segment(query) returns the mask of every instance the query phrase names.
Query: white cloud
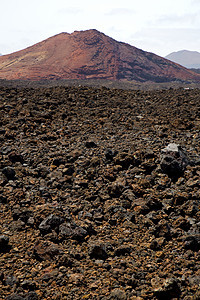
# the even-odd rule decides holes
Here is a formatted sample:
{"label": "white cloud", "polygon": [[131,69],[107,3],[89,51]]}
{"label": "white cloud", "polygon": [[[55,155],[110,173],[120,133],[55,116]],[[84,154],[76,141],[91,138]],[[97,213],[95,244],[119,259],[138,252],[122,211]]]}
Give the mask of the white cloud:
{"label": "white cloud", "polygon": [[147,29],[143,29],[132,36],[132,40],[131,44],[135,46],[144,50],[152,52],[162,56],[165,56],[174,51],[177,51],[185,49],[188,50],[195,50],[200,52],[200,41],[199,30],[195,29],[181,28],[159,28],[161,29],[155,28],[151,28]]}
{"label": "white cloud", "polygon": [[114,8],[107,12],[106,15],[111,16],[115,16],[115,15],[119,16],[126,15],[131,15],[131,16],[135,14],[136,12],[137,11],[128,8],[124,8],[123,7],[119,8]]}
{"label": "white cloud", "polygon": [[192,0],[191,5],[196,5],[200,6],[200,1],[198,0]]}
{"label": "white cloud", "polygon": [[74,15],[82,13],[83,11],[82,9],[74,7],[64,7],[66,8],[59,9],[57,12],[57,13],[62,15],[62,14],[66,15],[67,14]]}
{"label": "white cloud", "polygon": [[161,28],[175,28],[173,27],[180,28],[196,28],[200,27],[200,20],[199,16],[200,14],[200,10],[198,13],[197,11],[194,13],[190,13],[181,15],[177,13],[178,14],[163,15],[156,19],[152,22],[151,23],[152,26],[158,26]]}

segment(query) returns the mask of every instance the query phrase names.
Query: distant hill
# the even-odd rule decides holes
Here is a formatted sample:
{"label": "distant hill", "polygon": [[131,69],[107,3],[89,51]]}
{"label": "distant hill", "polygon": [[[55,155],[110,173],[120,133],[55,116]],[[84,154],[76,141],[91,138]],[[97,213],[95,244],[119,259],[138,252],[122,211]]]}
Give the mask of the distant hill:
{"label": "distant hill", "polygon": [[200,53],[196,51],[182,50],[180,51],[174,52],[170,54],[165,57],[166,58],[187,68],[193,69],[191,68],[199,69],[200,67]]}
{"label": "distant hill", "polygon": [[17,80],[15,79],[30,80],[87,79],[121,80],[122,81],[149,82],[147,81],[156,82],[185,81],[193,81],[200,82],[200,75],[155,54],[146,52],[128,44],[117,41],[96,30],[76,31],[71,34],[63,33],[56,35],[23,50],[7,55],[0,56],[0,79]]}

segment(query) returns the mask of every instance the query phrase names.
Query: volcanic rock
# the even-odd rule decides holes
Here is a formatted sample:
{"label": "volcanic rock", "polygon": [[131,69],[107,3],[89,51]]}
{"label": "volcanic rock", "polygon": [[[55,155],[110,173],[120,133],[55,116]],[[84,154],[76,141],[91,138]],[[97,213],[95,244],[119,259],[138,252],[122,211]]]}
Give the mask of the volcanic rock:
{"label": "volcanic rock", "polygon": [[54,259],[56,255],[60,254],[61,252],[60,248],[55,244],[47,241],[40,241],[38,240],[35,244],[33,250],[33,255],[37,258],[35,259],[42,260],[50,260]]}
{"label": "volcanic rock", "polygon": [[58,228],[60,224],[64,222],[64,219],[58,216],[52,214],[50,215],[40,223],[39,228],[41,232],[45,234],[46,233],[50,232],[52,228],[53,229],[57,227]]}
{"label": "volcanic rock", "polygon": [[5,251],[9,250],[10,246],[8,245],[9,243],[9,237],[4,235],[0,235],[0,252],[7,252]]}
{"label": "volcanic rock", "polygon": [[121,290],[123,289],[117,289],[117,288],[113,290],[112,289],[109,299],[124,300],[126,300],[127,299],[125,291]]}
{"label": "volcanic rock", "polygon": [[186,155],[179,145],[178,145],[174,143],[170,143],[166,148],[162,149],[161,168],[163,171],[171,177],[176,178],[180,177],[183,173],[185,169],[189,162],[189,161]]}
{"label": "volcanic rock", "polygon": [[108,256],[104,245],[100,243],[96,243],[96,244],[91,245],[89,250],[89,254],[91,258],[100,259],[106,259],[107,257]]}
{"label": "volcanic rock", "polygon": [[13,294],[9,296],[5,299],[8,300],[24,300],[24,297],[21,296],[17,294]]}
{"label": "volcanic rock", "polygon": [[16,175],[14,168],[12,167],[8,167],[10,166],[6,167],[2,169],[2,173],[5,175],[8,180],[11,180],[15,178],[15,173]]}
{"label": "volcanic rock", "polygon": [[180,288],[176,279],[172,278],[168,279],[167,278],[164,282],[163,287],[161,287],[155,290],[154,294],[156,297],[156,298],[161,300],[161,299],[165,300],[170,299],[174,299],[174,297],[179,297],[180,293]]}
{"label": "volcanic rock", "polygon": [[[200,150],[199,89],[186,90],[182,88],[148,91],[68,86],[38,87],[30,83],[30,87],[17,87],[10,82],[9,86],[0,87],[0,222],[0,299],[23,299],[136,299],[140,300],[159,299],[199,299],[200,243],[200,188],[200,171],[199,156]],[[172,156],[177,162],[181,172],[177,178],[161,167],[161,156]],[[4,170],[15,171],[11,177]],[[93,143],[86,146],[87,141]]]}

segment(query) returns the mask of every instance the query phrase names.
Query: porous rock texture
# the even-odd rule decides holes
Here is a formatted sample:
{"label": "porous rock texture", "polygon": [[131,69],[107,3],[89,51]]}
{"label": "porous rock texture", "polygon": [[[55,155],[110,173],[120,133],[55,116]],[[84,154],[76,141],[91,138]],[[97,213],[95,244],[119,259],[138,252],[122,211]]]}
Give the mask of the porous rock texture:
{"label": "porous rock texture", "polygon": [[[145,92],[100,88],[81,87],[27,88],[0,88],[0,95],[0,240],[0,299],[138,299],[175,299],[196,300],[200,298],[200,214],[199,210],[200,164],[199,156],[200,146],[199,90],[186,90],[182,89]],[[173,157],[171,169],[175,174],[162,167],[163,150],[167,148]],[[173,149],[178,150],[180,146],[187,164],[180,163],[180,158],[171,153]],[[182,165],[181,172],[175,172]],[[180,164],[174,162],[176,158]],[[169,168],[170,158],[167,162]]]}

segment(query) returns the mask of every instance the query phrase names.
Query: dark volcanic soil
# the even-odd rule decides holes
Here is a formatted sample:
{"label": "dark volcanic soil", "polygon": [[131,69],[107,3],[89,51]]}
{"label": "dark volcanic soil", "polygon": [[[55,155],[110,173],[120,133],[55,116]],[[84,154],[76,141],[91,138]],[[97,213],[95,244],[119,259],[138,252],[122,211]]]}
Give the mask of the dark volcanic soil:
{"label": "dark volcanic soil", "polygon": [[[200,214],[199,210],[200,164],[200,118],[199,111],[200,90],[183,90],[185,89],[146,92],[138,91],[127,91],[103,88],[95,89],[88,87],[56,87],[35,89],[27,88],[0,88],[0,95],[0,207],[1,211],[0,228],[0,299],[16,300],[25,299],[158,299],[200,299]],[[170,143],[180,144],[182,148],[172,145],[179,151],[161,152]]]}

